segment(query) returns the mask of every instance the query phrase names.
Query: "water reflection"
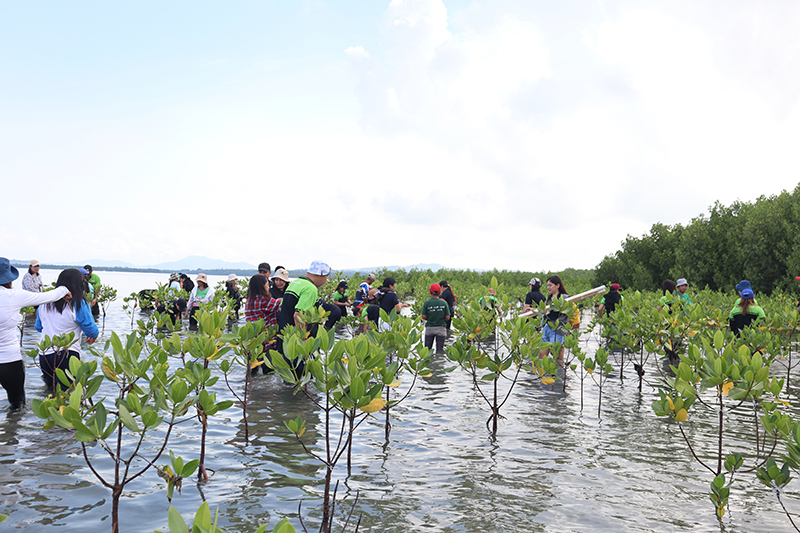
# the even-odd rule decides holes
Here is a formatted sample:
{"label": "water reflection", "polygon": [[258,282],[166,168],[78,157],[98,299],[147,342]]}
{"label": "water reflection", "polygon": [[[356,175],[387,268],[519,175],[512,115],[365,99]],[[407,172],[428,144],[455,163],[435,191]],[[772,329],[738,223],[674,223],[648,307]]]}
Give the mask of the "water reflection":
{"label": "water reflection", "polygon": [[[689,455],[675,426],[655,417],[650,406],[657,393],[646,384],[640,393],[636,374],[626,362],[624,382],[618,379],[619,362],[614,363],[615,373],[604,386],[601,413],[597,415],[598,390],[591,380],[584,382],[584,409],[580,403],[580,382],[570,370],[565,391],[560,382],[545,387],[525,371],[507,403],[496,439],[491,437],[484,424],[490,412],[465,371],[444,372],[451,365],[440,355],[431,361],[432,376],[419,379],[408,399],[391,411],[393,428],[387,443],[382,416],[369,419],[355,433],[351,476],[341,464],[333,476],[340,481],[340,513],[360,494],[355,514],[363,513],[361,532],[404,532],[420,529],[451,532],[608,531],[720,531],[706,496],[710,479]],[[295,394],[276,376],[257,376],[249,413],[252,441],[245,446],[241,411],[233,408],[210,420],[207,465],[215,470],[209,483],[199,487],[190,479],[172,502],[187,519],[205,497],[213,508],[220,507],[220,527],[229,532],[251,532],[259,522],[274,524],[280,516],[295,514],[300,500],[305,513],[318,518],[324,469],[318,461],[308,457],[282,423],[299,415],[307,419],[305,439],[313,449],[321,450],[319,410],[305,396]],[[97,485],[71,435],[64,430],[42,431],[40,421],[28,409],[13,415],[0,410],[0,512],[11,515],[4,525],[39,532],[108,531],[109,491]],[[768,490],[736,482],[726,531],[768,532],[788,530],[786,521]],[[124,531],[166,530],[166,501],[163,481],[147,473],[127,488],[120,507]],[[199,426],[193,421],[176,429],[169,448],[188,460],[197,456]],[[726,421],[732,426],[731,448],[745,447],[752,427],[745,412],[731,412]],[[130,329],[130,318],[116,301],[110,308],[100,345],[115,331],[123,333]],[[153,286],[161,275],[118,276],[121,295]],[[26,358],[26,393],[29,400],[45,396],[38,367]],[[689,429],[701,450],[713,448],[713,419]],[[651,356],[645,378],[652,379],[669,369]],[[26,320],[23,347],[30,349],[39,336]],[[601,340],[597,333],[584,334],[585,350],[592,352]],[[222,382],[214,387],[219,399],[230,397]],[[104,282],[115,284],[117,273],[100,274]],[[336,336],[344,339],[352,333],[337,325]],[[797,395],[796,377],[790,399]]]}

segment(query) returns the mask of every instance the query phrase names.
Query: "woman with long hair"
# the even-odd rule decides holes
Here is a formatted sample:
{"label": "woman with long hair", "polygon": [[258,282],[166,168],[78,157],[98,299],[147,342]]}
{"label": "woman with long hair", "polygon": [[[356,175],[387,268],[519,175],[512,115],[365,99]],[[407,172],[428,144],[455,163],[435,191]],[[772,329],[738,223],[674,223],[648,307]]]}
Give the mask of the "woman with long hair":
{"label": "woman with long hair", "polygon": [[81,333],[86,334],[86,344],[93,344],[98,335],[99,331],[92,315],[89,303],[83,298],[86,282],[79,270],[71,268],[61,272],[56,283],[56,287],[64,287],[73,295],[79,295],[70,299],[63,298],[40,307],[37,314],[35,328],[45,336],[53,337],[67,334],[71,332],[75,334],[74,342],[65,351],[52,347],[39,355],[39,362],[45,383],[54,390],[58,382],[56,375],[56,369],[68,370],[70,357],[80,357],[81,349]]}
{"label": "woman with long hair", "polygon": [[[282,300],[273,298],[269,290],[269,282],[267,277],[260,274],[250,277],[245,307],[245,318],[247,322],[251,322],[263,319],[266,328],[272,327],[276,327],[278,323],[278,314]],[[273,336],[264,341],[264,352],[269,360],[269,350],[274,348],[275,341]],[[260,365],[264,374],[267,374],[270,370],[264,365]],[[256,368],[251,371],[252,374],[256,374],[258,370]]]}
{"label": "woman with long hair", "polygon": [[763,309],[756,304],[752,288],[745,288],[741,293],[741,299],[733,308],[729,314],[729,324],[733,333],[738,337],[742,328],[750,325],[754,320],[765,319],[765,313]]}
{"label": "woman with long hair", "polygon": [[[7,258],[0,258],[0,385],[5,389],[11,409],[19,409],[25,404],[25,370],[19,341],[16,335],[20,309],[30,306],[38,306],[64,298],[68,300],[72,297],[72,293],[67,288],[62,286],[48,292],[36,293],[12,287],[12,282],[19,277],[19,271],[11,265]],[[76,293],[82,294],[82,290]]]}
{"label": "woman with long hair", "polygon": [[442,290],[440,298],[446,302],[447,302],[449,309],[449,314],[450,318],[446,322],[446,326],[448,333],[450,332],[452,320],[455,312],[456,296],[452,288],[446,280],[442,280],[439,284]]}
{"label": "woman with long hair", "polygon": [[[567,315],[556,310],[552,310],[543,317],[542,326],[542,336],[544,342],[563,344],[559,355],[559,359],[563,357],[563,346],[564,338],[569,331],[568,323],[569,319]],[[548,305],[552,303],[555,298],[566,298],[569,296],[564,284],[559,276],[553,275],[548,278],[546,284],[547,290],[549,294],[546,301]],[[539,357],[542,358],[550,354],[550,348],[540,350]]]}
{"label": "woman with long hair", "polygon": [[676,283],[670,279],[665,279],[662,284],[662,296],[660,299],[660,305],[656,307],[659,312],[662,308],[666,306],[671,314],[671,295],[675,294],[676,288]]}

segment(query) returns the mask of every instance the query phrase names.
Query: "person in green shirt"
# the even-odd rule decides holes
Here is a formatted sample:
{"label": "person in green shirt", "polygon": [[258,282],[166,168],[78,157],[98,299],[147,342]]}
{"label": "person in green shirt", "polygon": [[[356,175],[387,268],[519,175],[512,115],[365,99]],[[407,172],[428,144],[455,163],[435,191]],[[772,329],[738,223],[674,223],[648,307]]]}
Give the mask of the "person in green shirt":
{"label": "person in green shirt", "polygon": [[441,286],[437,283],[433,283],[429,289],[431,298],[424,302],[421,317],[426,323],[424,342],[426,348],[432,348],[435,340],[436,344],[436,353],[443,353],[445,339],[447,335],[447,322],[450,318],[450,312],[448,303],[440,298]]}
{"label": "person in green shirt", "polygon": [[754,292],[750,289],[744,289],[741,294],[741,298],[738,304],[733,307],[729,314],[729,322],[732,332],[739,337],[741,329],[749,325],[754,321],[761,319],[765,319],[765,312],[761,307],[755,304]]}
{"label": "person in green shirt", "polygon": [[349,296],[345,293],[349,287],[347,281],[341,281],[338,285],[332,296],[333,304],[339,308],[342,317],[347,316],[347,308],[352,305]]}
{"label": "person in green shirt", "polygon": [[688,287],[688,281],[684,278],[679,278],[676,283],[676,291],[675,296],[680,300],[678,300],[682,305],[687,306],[691,304],[692,302],[691,298],[686,294]]}
{"label": "person in green shirt", "polygon": [[86,279],[92,289],[92,294],[91,307],[92,315],[96,317],[99,316],[99,306],[97,302],[101,288],[101,282],[99,276],[93,272],[93,267],[88,264],[83,267],[88,273]]}

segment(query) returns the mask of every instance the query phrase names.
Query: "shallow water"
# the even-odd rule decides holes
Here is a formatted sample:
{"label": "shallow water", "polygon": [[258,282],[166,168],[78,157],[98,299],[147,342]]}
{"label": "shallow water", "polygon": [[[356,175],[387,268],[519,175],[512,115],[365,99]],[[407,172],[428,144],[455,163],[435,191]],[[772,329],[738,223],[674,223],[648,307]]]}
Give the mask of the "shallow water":
{"label": "shallow water", "polygon": [[[564,393],[560,382],[545,387],[524,373],[505,408],[497,437],[491,438],[485,425],[489,412],[465,372],[443,372],[450,365],[439,358],[432,363],[433,375],[418,382],[408,399],[392,411],[392,429],[388,443],[384,437],[383,416],[365,421],[356,434],[350,476],[343,458],[336,470],[342,513],[359,493],[355,511],[362,516],[360,532],[397,532],[413,530],[453,532],[678,531],[721,531],[706,492],[711,478],[690,455],[677,428],[654,415],[650,405],[657,395],[647,384],[639,394],[633,366],[625,367],[626,381],[614,377],[607,382],[602,395],[602,420],[597,417],[598,388],[588,380],[584,385],[584,408],[581,413],[580,382],[570,374]],[[241,411],[233,407],[211,420],[207,464],[214,471],[208,484],[199,485],[186,479],[181,495],[176,494],[172,504],[188,519],[204,499],[220,511],[220,527],[229,532],[248,532],[268,521],[272,527],[283,515],[289,515],[296,527],[298,502],[313,525],[319,517],[324,468],[306,455],[282,423],[301,414],[310,426],[305,438],[312,448],[321,446],[314,432],[321,415],[309,399],[293,392],[275,376],[256,377],[249,414],[251,441],[245,445]],[[4,526],[46,532],[109,531],[110,492],[98,484],[85,463],[78,445],[66,430],[42,430],[42,422],[27,409],[18,415],[0,411],[0,512],[10,515]],[[730,514],[724,517],[726,532],[772,532],[792,529],[773,496],[750,476],[742,476],[732,491]],[[122,532],[166,529],[167,504],[163,481],[151,470],[127,487],[121,503]],[[164,281],[165,276],[100,272],[103,281],[119,288],[120,298],[108,311],[104,337],[129,330],[130,319],[121,308],[121,296]],[[188,460],[196,456],[199,427],[193,422],[176,427],[168,447]],[[40,372],[32,361],[27,361],[27,400],[45,396]],[[29,319],[23,343],[29,349],[38,338]],[[790,511],[800,511],[795,480],[788,497]],[[703,447],[713,445],[712,439],[698,434],[703,428],[691,427]],[[650,357],[646,377],[658,375],[657,361]],[[590,350],[598,345],[595,333],[582,336]],[[217,386],[218,396],[226,396],[226,390]],[[89,453],[100,458],[98,446]]]}

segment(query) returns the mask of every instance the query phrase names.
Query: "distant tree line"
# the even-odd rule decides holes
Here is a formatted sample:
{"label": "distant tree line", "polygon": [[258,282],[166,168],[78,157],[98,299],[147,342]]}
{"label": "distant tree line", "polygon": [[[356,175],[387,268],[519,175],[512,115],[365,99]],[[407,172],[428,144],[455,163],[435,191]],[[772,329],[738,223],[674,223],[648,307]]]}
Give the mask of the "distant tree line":
{"label": "distant tree line", "polygon": [[606,256],[595,269],[596,281],[600,283],[619,283],[625,288],[637,290],[657,290],[665,279],[687,278],[692,286],[732,292],[736,283],[743,279],[750,279],[755,291],[770,294],[776,291],[796,292],[800,286],[795,276],[800,275],[800,184],[791,192],[784,191],[778,195],[760,197],[752,203],[737,201],[726,207],[717,201],[706,214],[701,214],[686,225],[674,225],[654,224],[649,233],[637,238],[629,235],[622,244],[622,248],[612,255]]}

